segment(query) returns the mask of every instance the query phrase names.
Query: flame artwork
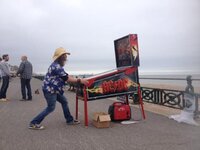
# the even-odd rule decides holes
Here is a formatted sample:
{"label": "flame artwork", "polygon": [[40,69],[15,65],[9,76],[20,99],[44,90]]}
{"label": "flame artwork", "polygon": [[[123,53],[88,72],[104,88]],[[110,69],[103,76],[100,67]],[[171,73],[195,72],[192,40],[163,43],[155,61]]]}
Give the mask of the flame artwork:
{"label": "flame artwork", "polygon": [[128,90],[132,85],[132,87],[136,87],[139,85],[131,80],[132,79],[126,78],[122,78],[124,79],[119,79],[115,81],[111,80],[102,82],[102,84],[91,89],[87,89],[88,92],[91,93],[107,94],[114,93],[118,93],[126,91],[128,91]]}

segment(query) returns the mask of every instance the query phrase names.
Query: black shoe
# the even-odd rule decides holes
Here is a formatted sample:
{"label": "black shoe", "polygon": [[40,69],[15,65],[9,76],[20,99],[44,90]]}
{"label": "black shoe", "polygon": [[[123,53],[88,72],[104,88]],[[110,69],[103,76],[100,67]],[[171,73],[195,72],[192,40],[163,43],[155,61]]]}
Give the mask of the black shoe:
{"label": "black shoe", "polygon": [[80,124],[80,121],[78,120],[73,120],[73,121],[66,123],[69,125],[76,125]]}
{"label": "black shoe", "polygon": [[26,99],[29,101],[30,101],[33,99],[31,98]]}
{"label": "black shoe", "polygon": [[21,99],[19,100],[21,101],[25,101],[27,100],[23,98]]}

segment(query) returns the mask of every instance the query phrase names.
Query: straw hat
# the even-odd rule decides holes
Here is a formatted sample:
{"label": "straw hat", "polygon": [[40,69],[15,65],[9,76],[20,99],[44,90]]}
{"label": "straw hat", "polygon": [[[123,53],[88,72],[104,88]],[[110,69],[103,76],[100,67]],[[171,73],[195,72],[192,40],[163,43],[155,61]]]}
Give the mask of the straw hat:
{"label": "straw hat", "polygon": [[54,61],[60,57],[61,55],[65,54],[70,55],[70,53],[66,51],[67,50],[62,47],[58,48],[57,48],[54,53],[53,59]]}

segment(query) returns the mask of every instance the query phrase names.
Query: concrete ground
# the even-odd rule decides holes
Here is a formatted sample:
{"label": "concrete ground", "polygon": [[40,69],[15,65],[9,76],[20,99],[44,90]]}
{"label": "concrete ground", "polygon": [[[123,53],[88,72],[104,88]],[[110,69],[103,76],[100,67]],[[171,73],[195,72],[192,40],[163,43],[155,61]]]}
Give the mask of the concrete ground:
{"label": "concrete ground", "polygon": [[[168,119],[164,113],[157,114],[155,110],[159,108],[151,107],[147,104],[144,105],[145,111],[147,118],[146,120],[141,120],[141,115],[139,109],[134,106],[131,106],[133,119],[140,120],[137,124],[124,125],[117,123],[111,123],[111,128],[101,129],[95,128],[92,124],[92,113],[100,111],[107,112],[109,105],[113,103],[112,99],[99,100],[88,103],[89,117],[89,126],[87,129],[84,125],[83,108],[83,102],[79,100],[79,118],[81,122],[81,125],[72,126],[66,125],[60,104],[58,103],[55,111],[46,118],[42,123],[46,128],[45,130],[37,131],[28,129],[29,121],[42,110],[46,107],[46,103],[41,91],[41,84],[42,82],[36,79],[32,79],[32,91],[39,89],[40,93],[39,95],[33,94],[33,101],[18,101],[21,99],[20,88],[20,82],[17,77],[10,82],[10,86],[8,92],[8,98],[11,99],[7,102],[0,102],[0,150],[67,150],[113,150],[174,150],[200,150],[200,127],[189,125],[182,123],[178,123],[173,120]],[[75,112],[75,94],[71,92],[66,91],[66,95],[68,99],[71,112],[74,116]],[[170,113],[172,110],[165,108],[165,111],[169,110]],[[158,111],[162,111],[161,107]],[[175,110],[174,113],[178,113]]]}

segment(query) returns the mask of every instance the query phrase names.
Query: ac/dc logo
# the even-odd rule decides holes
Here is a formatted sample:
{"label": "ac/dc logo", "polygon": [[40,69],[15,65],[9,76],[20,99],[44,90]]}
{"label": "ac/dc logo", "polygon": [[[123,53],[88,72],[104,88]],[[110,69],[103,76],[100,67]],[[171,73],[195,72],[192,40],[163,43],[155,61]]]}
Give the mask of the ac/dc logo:
{"label": "ac/dc logo", "polygon": [[93,88],[89,88],[86,90],[90,93],[104,94],[117,93],[124,92],[128,91],[130,87],[138,87],[138,84],[137,83],[133,81],[128,78],[123,78],[119,79],[115,81],[111,80],[107,81],[103,81],[99,86],[94,86]]}
{"label": "ac/dc logo", "polygon": [[111,93],[126,91],[128,90],[128,79],[124,78],[125,79],[120,79],[116,81],[111,81],[113,80],[108,81],[104,81],[101,86],[104,94]]}

